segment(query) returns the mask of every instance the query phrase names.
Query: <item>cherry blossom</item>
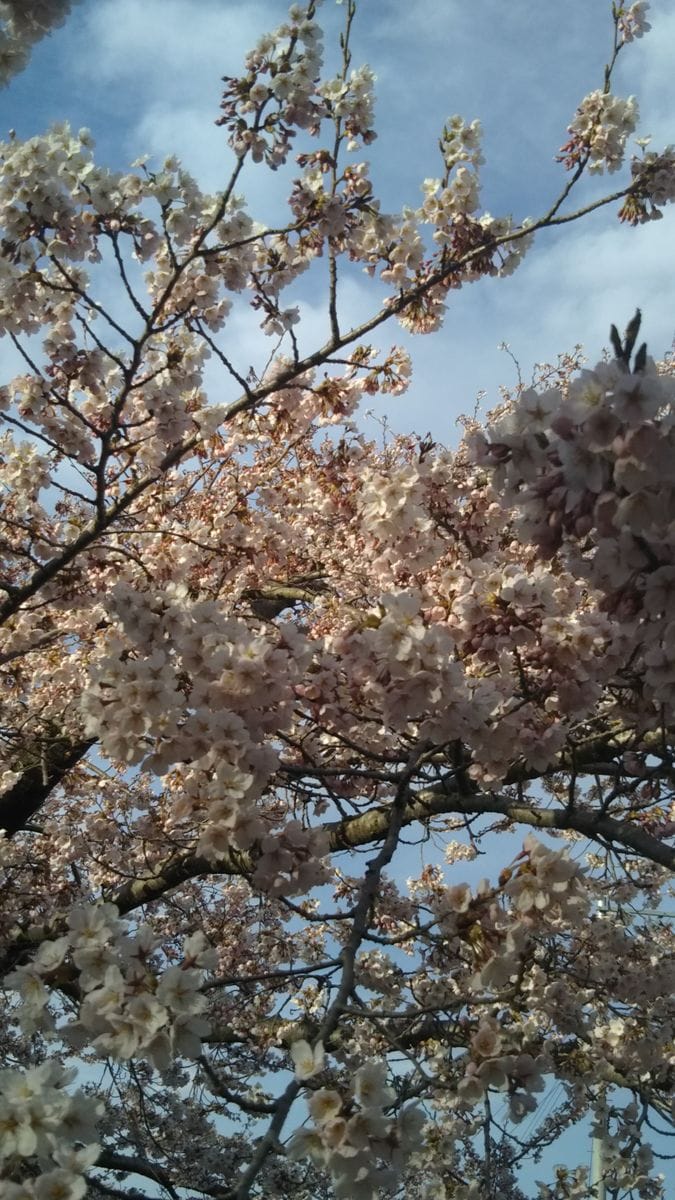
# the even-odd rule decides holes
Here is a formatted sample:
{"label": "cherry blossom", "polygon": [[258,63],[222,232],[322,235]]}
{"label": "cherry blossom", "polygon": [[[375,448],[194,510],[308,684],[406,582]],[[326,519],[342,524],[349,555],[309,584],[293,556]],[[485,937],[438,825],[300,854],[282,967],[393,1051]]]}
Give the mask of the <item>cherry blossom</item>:
{"label": "cherry blossom", "polygon": [[[428,435],[371,436],[362,410],[373,396],[400,397],[411,382],[411,353],[379,337],[388,321],[420,334],[440,327],[451,290],[510,274],[550,227],[619,200],[619,219],[639,226],[675,197],[674,150],[639,147],[621,180],[639,105],[612,92],[616,57],[647,31],[646,3],[612,7],[614,47],[602,84],[581,101],[561,156],[571,174],[540,217],[494,215],[482,208],[480,120],[451,115],[437,139],[441,160],[412,203],[386,213],[365,150],[375,139],[374,69],[355,60],[356,2],[346,0],[341,45],[324,55],[317,3],[309,0],[251,50],[240,77],[226,76],[219,121],[234,158],[228,186],[211,195],[173,157],[115,172],[99,165],[90,132],[62,124],[24,141],[12,134],[0,149],[0,315],[22,368],[0,388],[1,592],[0,973],[7,1016],[1,1037],[0,1176],[13,1200],[130,1194],[219,1197],[473,1198],[526,1195],[522,1161],[537,1160],[537,1200],[592,1200],[586,1167],[546,1165],[541,1156],[569,1129],[604,1131],[607,1187],[655,1200],[665,1195],[655,1129],[672,1119],[673,937],[662,907],[673,862],[675,371],[638,344],[639,312],[593,368],[575,350],[502,399],[484,422],[465,417],[460,444],[445,447]],[[0,58],[6,78],[68,6],[6,4]],[[246,164],[288,178],[289,208],[272,228],[258,222],[238,188]],[[301,276],[323,297],[329,339],[313,349],[299,335]],[[374,289],[371,315],[353,327],[340,303],[343,278]],[[587,172],[617,175],[612,196],[571,207]],[[237,332],[252,312],[262,331],[258,364],[243,363]],[[114,306],[94,298],[112,263],[118,273]]]}

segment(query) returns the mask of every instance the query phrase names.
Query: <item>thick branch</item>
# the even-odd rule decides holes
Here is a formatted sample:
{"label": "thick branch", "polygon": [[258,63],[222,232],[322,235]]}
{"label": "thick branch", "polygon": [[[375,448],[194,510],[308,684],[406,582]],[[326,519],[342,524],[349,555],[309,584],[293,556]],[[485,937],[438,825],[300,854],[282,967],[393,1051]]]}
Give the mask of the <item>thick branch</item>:
{"label": "thick branch", "polygon": [[94,743],[94,739],[84,739],[73,743],[66,736],[38,743],[30,749],[35,761],[23,771],[11,788],[0,795],[0,827],[8,838],[19,832],[42,806],[54,788],[60,784],[65,776],[87,753]]}
{"label": "thick branch", "polygon": [[[443,815],[500,815],[515,823],[545,830],[573,830],[593,840],[632,852],[656,864],[675,870],[675,850],[634,823],[615,819],[589,809],[547,808],[491,793],[468,795],[442,785],[419,792],[407,805],[403,814],[402,827]],[[110,897],[123,914],[151,902],[190,879],[205,875],[247,876],[254,868],[254,858],[248,854],[235,852],[222,856],[216,864],[196,855],[188,855],[169,863],[160,864],[153,878],[135,880]],[[386,835],[391,817],[390,807],[377,807],[361,815],[326,825],[331,853],[375,843]]]}
{"label": "thick branch", "polygon": [[[637,825],[599,814],[590,809],[545,808],[489,793],[470,796],[445,791],[438,787],[419,792],[406,811],[406,824],[426,820],[433,816],[448,814],[502,815],[512,822],[544,829],[575,831],[597,841],[630,850],[642,857],[670,869],[675,869],[675,848],[666,845]],[[376,840],[383,835],[387,827],[387,809],[378,808],[360,816],[330,825],[331,845],[332,849],[346,849]]]}

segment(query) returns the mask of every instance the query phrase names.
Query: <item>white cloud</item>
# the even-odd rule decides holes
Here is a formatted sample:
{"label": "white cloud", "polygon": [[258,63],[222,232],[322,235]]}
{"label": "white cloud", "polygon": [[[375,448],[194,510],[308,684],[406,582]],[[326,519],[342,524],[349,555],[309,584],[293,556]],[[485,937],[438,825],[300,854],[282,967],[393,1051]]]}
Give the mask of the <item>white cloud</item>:
{"label": "white cloud", "polygon": [[161,92],[165,104],[191,102],[218,88],[220,78],[233,63],[238,66],[262,32],[279,22],[279,6],[252,1],[244,5],[224,0],[126,0],[97,0],[81,10],[84,20],[76,32],[77,40],[86,51],[79,59],[79,70],[97,86],[125,81],[134,85],[135,101],[154,98]]}
{"label": "white cloud", "polygon": [[263,31],[279,23],[279,6],[257,3],[238,4],[207,0],[98,0],[83,9],[85,19],[73,34],[70,57],[73,71],[93,88],[98,100],[106,104],[127,159],[148,152],[160,159],[177,152],[189,170],[199,173],[206,189],[222,183],[220,164],[228,164],[227,134],[215,125],[223,90],[222,75],[240,70],[245,55]]}

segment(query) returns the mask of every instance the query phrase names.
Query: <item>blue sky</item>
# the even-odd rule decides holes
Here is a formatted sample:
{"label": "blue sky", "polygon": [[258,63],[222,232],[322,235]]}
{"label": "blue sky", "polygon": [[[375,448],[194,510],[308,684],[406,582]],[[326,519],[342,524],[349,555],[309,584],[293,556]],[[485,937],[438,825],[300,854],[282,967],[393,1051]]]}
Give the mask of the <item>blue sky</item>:
{"label": "blue sky", "polygon": [[[455,112],[483,121],[485,140],[482,203],[494,216],[512,212],[516,219],[541,213],[564,183],[564,170],[553,160],[580,99],[601,83],[611,37],[610,3],[603,0],[570,0],[564,5],[517,1],[497,6],[489,0],[364,0],[355,24],[353,66],[367,60],[377,74],[377,141],[365,151],[386,211],[420,203],[420,180],[440,174],[437,140],[444,118]],[[93,130],[99,162],[122,168],[144,152],[159,160],[175,152],[206,188],[216,190],[228,176],[230,161],[224,130],[215,127],[224,74],[238,74],[245,53],[260,34],[286,19],[284,0],[242,4],[228,0],[81,0],[65,25],[37,47],[27,71],[0,95],[0,131],[15,127],[19,136],[32,135],[60,119]],[[413,387],[406,397],[379,405],[395,430],[428,429],[444,440],[455,438],[454,421],[459,413],[472,410],[480,389],[494,402],[499,383],[515,383],[515,366],[497,347],[507,341],[528,379],[534,364],[582,342],[593,362],[608,339],[609,323],[623,327],[638,304],[643,310],[643,333],[657,356],[670,348],[675,328],[672,282],[675,264],[675,213],[639,229],[625,228],[609,208],[564,231],[544,231],[512,279],[482,281],[451,295],[445,329],[438,335],[408,339],[394,326],[380,336],[383,347],[400,340],[411,346],[414,366]],[[637,94],[641,110],[641,133],[652,133],[656,148],[675,140],[672,69],[675,46],[675,0],[653,0],[650,34],[623,50],[613,89],[620,95]],[[243,185],[256,218],[279,220],[289,179],[259,167],[249,172]],[[356,321],[373,312],[378,291],[364,275],[352,274],[343,287],[343,310]],[[326,327],[319,298],[306,279],[301,306],[308,346],[313,348]],[[252,320],[240,320],[234,332],[243,357],[254,363],[271,348]],[[320,13],[330,57],[345,10],[332,0],[325,0]],[[620,174],[592,180],[580,200],[616,187]]]}

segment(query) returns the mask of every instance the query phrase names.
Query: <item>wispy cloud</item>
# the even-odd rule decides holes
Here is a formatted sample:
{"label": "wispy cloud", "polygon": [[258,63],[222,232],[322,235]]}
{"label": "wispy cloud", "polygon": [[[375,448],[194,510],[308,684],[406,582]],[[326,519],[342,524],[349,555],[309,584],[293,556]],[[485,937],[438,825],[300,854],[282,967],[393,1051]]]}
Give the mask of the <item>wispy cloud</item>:
{"label": "wispy cloud", "polygon": [[97,86],[125,81],[133,84],[135,94],[127,99],[143,103],[162,95],[165,103],[192,103],[218,87],[218,80],[230,66],[236,69],[259,35],[282,20],[285,12],[278,4],[253,1],[245,5],[211,0],[125,0],[97,0],[82,9],[83,21],[74,32],[74,43],[82,52],[78,62],[81,72]]}

